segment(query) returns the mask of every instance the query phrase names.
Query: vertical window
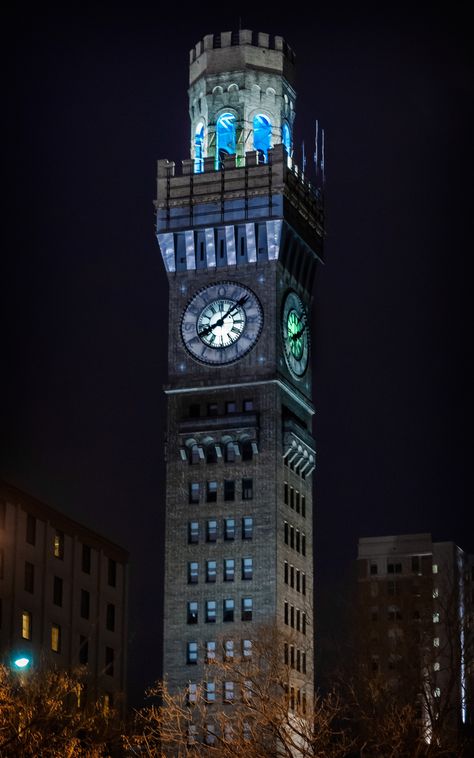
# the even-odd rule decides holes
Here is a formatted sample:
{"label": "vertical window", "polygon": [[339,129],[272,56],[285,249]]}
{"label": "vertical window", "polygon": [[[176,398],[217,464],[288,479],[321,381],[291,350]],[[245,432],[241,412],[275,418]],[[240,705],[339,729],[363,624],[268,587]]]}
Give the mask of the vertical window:
{"label": "vertical window", "polygon": [[225,458],[226,462],[231,462],[231,463],[235,462],[236,458],[236,447],[238,451],[238,448],[235,442],[230,441],[226,443],[225,450]]}
{"label": "vertical window", "polygon": [[282,143],[284,146],[288,155],[291,156],[291,141],[290,130],[288,124],[284,121],[282,128]]}
{"label": "vertical window", "polygon": [[297,592],[301,592],[301,575],[300,570],[296,569],[296,590]]}
{"label": "vertical window", "polygon": [[215,745],[217,740],[216,733],[216,726],[211,723],[207,723],[205,729],[205,743],[208,745]]}
{"label": "vertical window", "polygon": [[258,151],[259,162],[265,163],[268,158],[268,151],[271,147],[271,138],[272,128],[271,123],[267,117],[262,114],[257,114],[253,120],[254,142],[254,150]]}
{"label": "vertical window", "polygon": [[224,581],[234,581],[235,575],[235,559],[224,559]]}
{"label": "vertical window", "polygon": [[198,623],[198,601],[189,601],[187,604],[187,624],[194,624]]}
{"label": "vertical window", "polygon": [[232,640],[225,640],[224,645],[224,656],[226,660],[230,660],[234,658],[234,641]]}
{"label": "vertical window", "polygon": [[299,491],[295,491],[295,509],[298,514],[300,513],[300,495]]}
{"label": "vertical window", "polygon": [[248,500],[253,499],[253,480],[250,478],[243,478],[242,481],[242,500]]}
{"label": "vertical window", "polygon": [[302,533],[301,538],[301,552],[304,557],[306,554],[306,537],[304,533]]}
{"label": "vertical window", "polygon": [[216,698],[216,687],[215,682],[208,681],[204,683],[205,697],[207,703],[215,702]]}
{"label": "vertical window", "polygon": [[26,560],[25,564],[24,583],[24,588],[26,592],[33,593],[34,591],[34,565]]}
{"label": "vertical window", "polygon": [[60,607],[62,606],[63,592],[63,582],[62,578],[55,576],[53,580],[53,603]]}
{"label": "vertical window", "polygon": [[306,634],[306,627],[307,619],[306,614],[304,611],[302,614],[302,632],[305,636]]}
{"label": "vertical window", "polygon": [[236,153],[236,118],[234,114],[226,112],[220,115],[216,124],[216,168],[221,168],[226,157]]}
{"label": "vertical window", "polygon": [[227,681],[225,682],[224,683],[224,702],[228,702],[229,703],[234,701],[235,693],[234,682],[231,682]]}
{"label": "vertical window", "polygon": [[304,572],[302,572],[301,577],[301,591],[303,595],[306,595],[306,576]]}
{"label": "vertical window", "polygon": [[195,134],[194,145],[194,169],[195,173],[202,173],[204,164],[203,156],[204,130],[204,124],[200,123],[196,128]]}
{"label": "vertical window", "polygon": [[289,486],[287,482],[284,482],[284,502],[287,506],[289,503]]}
{"label": "vertical window", "polygon": [[216,617],[217,605],[216,601],[212,600],[208,600],[206,603],[206,614],[205,621],[208,623],[216,623]]}
{"label": "vertical window", "polygon": [[31,640],[32,636],[32,614],[28,611],[22,611],[22,620],[21,635],[23,639],[27,640]]}
{"label": "vertical window", "polygon": [[217,482],[215,481],[209,481],[207,483],[206,500],[208,503],[217,501]]}
{"label": "vertical window", "polygon": [[291,605],[290,608],[290,624],[291,628],[294,628],[294,610],[295,610],[293,605]]}
{"label": "vertical window", "polygon": [[301,611],[298,609],[296,609],[296,630],[299,631],[300,631],[301,625]]}
{"label": "vertical window", "polygon": [[251,580],[253,577],[253,560],[250,556],[242,559],[242,580]]}
{"label": "vertical window", "polygon": [[51,628],[51,649],[53,652],[60,653],[61,647],[61,628],[57,623],[52,623]]}
{"label": "vertical window", "polygon": [[285,601],[284,606],[284,622],[287,626],[289,623],[289,605],[287,601]]}
{"label": "vertical window", "polygon": [[114,676],[114,649],[107,646],[105,649],[105,673],[110,676]]}
{"label": "vertical window", "polygon": [[85,573],[90,574],[91,570],[91,547],[83,543],[82,548],[82,571]]}
{"label": "vertical window", "polygon": [[294,587],[294,572],[295,574],[294,566],[292,565],[290,565],[290,585],[293,589]]}
{"label": "vertical window", "polygon": [[231,480],[224,480],[224,501],[235,501],[235,481]]}
{"label": "vertical window", "polygon": [[301,515],[304,517],[306,517],[306,497],[303,495],[301,495]]}
{"label": "vertical window", "polygon": [[217,520],[212,519],[207,521],[206,530],[206,542],[216,542],[217,538]]}
{"label": "vertical window", "polygon": [[295,505],[294,500],[295,500],[294,495],[294,488],[292,487],[290,487],[290,508],[293,509],[294,509]]}
{"label": "vertical window", "polygon": [[242,608],[241,617],[242,621],[251,621],[253,612],[253,602],[252,598],[242,598]]}
{"label": "vertical window", "polygon": [[80,613],[81,617],[85,619],[89,619],[90,611],[90,594],[87,590],[81,589]]}
{"label": "vertical window", "polygon": [[285,561],[284,564],[284,581],[287,585],[288,584],[289,578],[289,566],[287,561]]}
{"label": "vertical window", "polygon": [[116,586],[116,581],[117,565],[115,560],[108,558],[108,585],[114,587]]}
{"label": "vertical window", "polygon": [[191,482],[189,485],[189,504],[198,504],[200,501],[200,482]]}
{"label": "vertical window", "polygon": [[56,531],[53,538],[53,551],[54,557],[62,560],[64,557],[64,534],[60,531]]}
{"label": "vertical window", "polygon": [[191,404],[188,409],[188,413],[190,418],[196,418],[200,417],[200,405],[198,404]]}
{"label": "vertical window", "polygon": [[253,517],[242,517],[242,539],[253,539]]}
{"label": "vertical window", "polygon": [[285,544],[289,545],[289,526],[288,522],[285,521],[284,524],[284,540]]}
{"label": "vertical window", "polygon": [[188,544],[194,544],[198,543],[199,539],[199,523],[196,521],[188,522]]}
{"label": "vertical window", "polygon": [[299,529],[296,529],[296,548],[297,552],[300,552],[300,533]]}
{"label": "vertical window", "polygon": [[229,518],[224,521],[225,530],[224,533],[224,540],[235,540],[235,519]]}
{"label": "vertical window", "polygon": [[207,408],[207,415],[210,416],[217,416],[218,414],[218,404],[216,403],[208,403]]}
{"label": "vertical window", "polygon": [[420,573],[420,557],[418,556],[412,556],[411,562],[412,564],[412,572],[418,574]]}
{"label": "vertical window", "polygon": [[198,562],[188,562],[188,583],[193,584],[198,583],[198,576],[199,566]]}
{"label": "vertical window", "polygon": [[187,642],[187,664],[197,664],[198,658],[198,642]]}
{"label": "vertical window", "polygon": [[207,641],[206,644],[206,662],[212,662],[215,660],[216,656],[216,641]]}
{"label": "vertical window", "polygon": [[80,635],[79,656],[79,660],[80,664],[85,665],[88,663],[89,658],[88,651],[89,653],[88,646],[88,639],[85,635]]}
{"label": "vertical window", "polygon": [[237,410],[235,401],[229,401],[225,403],[226,414],[232,414],[236,413],[236,409]]}
{"label": "vertical window", "polygon": [[253,443],[249,440],[245,440],[242,444],[242,460],[247,462],[253,460],[253,445],[256,443]]}
{"label": "vertical window", "polygon": [[290,529],[290,546],[293,550],[294,548],[294,528],[291,524]]}
{"label": "vertical window", "polygon": [[229,598],[228,599],[224,599],[223,604],[223,622],[230,622],[234,621],[234,614],[235,604],[233,599]]}
{"label": "vertical window", "polygon": [[106,629],[113,632],[115,629],[115,605],[111,603],[108,603],[106,613]]}
{"label": "vertical window", "polygon": [[243,641],[242,639],[242,654],[244,658],[250,658],[252,655],[252,641],[248,639],[244,639]]}
{"label": "vertical window", "polygon": [[35,545],[36,539],[36,518],[30,514],[27,514],[26,531],[26,541],[28,544]]}
{"label": "vertical window", "polygon": [[216,560],[208,560],[206,563],[206,582],[211,583],[216,582],[217,572],[217,564]]}
{"label": "vertical window", "polygon": [[306,660],[306,652],[303,651],[302,654],[302,673],[306,674],[307,673]]}
{"label": "vertical window", "polygon": [[[187,690],[187,697],[188,703],[195,703],[197,700],[197,684],[195,683],[189,682]],[[195,725],[191,725],[194,726],[194,731],[192,734],[196,735],[195,734],[196,729]],[[190,734],[191,736],[191,731]],[[189,744],[189,739],[188,742]]]}
{"label": "vertical window", "polygon": [[377,563],[372,562],[370,565],[370,575],[377,575],[378,571],[378,567]]}
{"label": "vertical window", "polygon": [[243,402],[243,408],[244,412],[249,412],[253,411],[254,407],[253,399],[245,399]]}

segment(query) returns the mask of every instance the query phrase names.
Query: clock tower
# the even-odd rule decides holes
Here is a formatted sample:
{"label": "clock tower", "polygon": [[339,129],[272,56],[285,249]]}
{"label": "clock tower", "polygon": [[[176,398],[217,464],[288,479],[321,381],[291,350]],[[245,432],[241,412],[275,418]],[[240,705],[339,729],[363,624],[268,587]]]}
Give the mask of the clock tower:
{"label": "clock tower", "polygon": [[295,693],[309,701],[313,692],[313,516],[312,475],[315,465],[315,446],[311,431],[313,413],[311,371],[314,349],[309,328],[314,273],[323,256],[323,198],[292,160],[292,137],[295,112],[294,53],[281,37],[243,30],[205,36],[190,52],[189,110],[191,125],[190,155],[178,170],[174,162],[158,160],[157,237],[169,283],[169,329],[167,402],[164,672],[172,690],[188,686],[191,692],[204,685],[209,700],[222,700],[222,682],[208,681],[205,664],[224,654],[251,655],[252,639],[261,624],[275,623],[292,643],[282,647],[282,656],[294,668]]}

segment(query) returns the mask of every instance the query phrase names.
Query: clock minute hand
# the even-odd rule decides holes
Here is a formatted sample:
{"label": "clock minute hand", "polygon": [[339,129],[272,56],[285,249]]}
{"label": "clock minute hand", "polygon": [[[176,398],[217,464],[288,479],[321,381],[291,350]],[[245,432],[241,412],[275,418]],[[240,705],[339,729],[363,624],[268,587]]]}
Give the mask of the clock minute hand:
{"label": "clock minute hand", "polygon": [[302,328],[297,332],[291,336],[292,340],[295,341],[301,337],[301,336],[304,332],[306,328],[306,324],[304,324]]}
{"label": "clock minute hand", "polygon": [[243,306],[248,299],[250,295],[243,295],[221,318],[219,321],[221,321],[220,326],[221,326],[224,320],[228,316],[237,308]]}

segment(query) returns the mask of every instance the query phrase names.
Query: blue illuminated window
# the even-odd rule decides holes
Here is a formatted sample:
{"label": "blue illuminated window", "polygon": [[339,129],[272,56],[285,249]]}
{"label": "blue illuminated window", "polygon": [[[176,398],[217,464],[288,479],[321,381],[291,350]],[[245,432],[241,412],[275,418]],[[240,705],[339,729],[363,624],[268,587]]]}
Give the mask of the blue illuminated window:
{"label": "blue illuminated window", "polygon": [[290,131],[289,127],[287,123],[284,123],[282,129],[282,142],[285,147],[287,152],[290,157],[291,154],[291,140]]}
{"label": "blue illuminated window", "polygon": [[196,128],[194,145],[195,151],[195,173],[203,173],[203,153],[204,131],[204,126],[201,122]]}
{"label": "blue illuminated window", "polygon": [[226,156],[236,154],[236,118],[234,114],[230,113],[224,113],[218,118],[216,126],[217,154],[217,167],[220,167]]}
{"label": "blue illuminated window", "polygon": [[268,118],[262,114],[258,114],[253,118],[254,142],[254,149],[259,153],[259,162],[266,162],[268,158],[268,151],[271,146],[271,135],[272,127]]}

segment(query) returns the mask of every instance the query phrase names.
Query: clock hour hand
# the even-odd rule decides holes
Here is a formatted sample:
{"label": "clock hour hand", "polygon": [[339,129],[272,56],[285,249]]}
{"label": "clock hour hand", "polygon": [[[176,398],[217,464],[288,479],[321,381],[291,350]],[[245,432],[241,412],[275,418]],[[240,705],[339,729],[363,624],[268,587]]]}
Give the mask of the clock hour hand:
{"label": "clock hour hand", "polygon": [[306,328],[306,324],[304,324],[302,328],[297,332],[295,334],[291,335],[291,339],[294,341],[295,341],[301,337],[304,332]]}
{"label": "clock hour hand", "polygon": [[249,295],[243,295],[232,307],[228,309],[226,313],[222,315],[220,319],[219,319],[213,324],[206,327],[200,332],[198,334],[199,338],[205,336],[211,332],[216,327],[220,327],[224,324],[224,320],[237,308],[243,306],[249,297]]}

